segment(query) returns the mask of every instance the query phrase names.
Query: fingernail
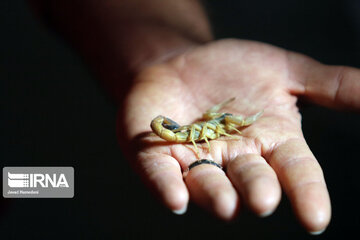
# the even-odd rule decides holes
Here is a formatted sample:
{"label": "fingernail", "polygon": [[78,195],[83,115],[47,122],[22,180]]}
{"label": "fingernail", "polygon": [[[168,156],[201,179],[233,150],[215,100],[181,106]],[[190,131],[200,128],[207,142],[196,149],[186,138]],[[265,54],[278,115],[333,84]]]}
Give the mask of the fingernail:
{"label": "fingernail", "polygon": [[182,214],[186,213],[187,209],[187,205],[185,205],[185,207],[181,209],[177,210],[173,210],[172,212],[177,215],[184,215]]}
{"label": "fingernail", "polygon": [[258,214],[259,217],[264,218],[269,216],[273,214],[274,210],[269,210],[271,211],[268,211]]}
{"label": "fingernail", "polygon": [[319,235],[323,233],[326,229],[322,229],[324,230],[317,231],[309,232],[311,235]]}

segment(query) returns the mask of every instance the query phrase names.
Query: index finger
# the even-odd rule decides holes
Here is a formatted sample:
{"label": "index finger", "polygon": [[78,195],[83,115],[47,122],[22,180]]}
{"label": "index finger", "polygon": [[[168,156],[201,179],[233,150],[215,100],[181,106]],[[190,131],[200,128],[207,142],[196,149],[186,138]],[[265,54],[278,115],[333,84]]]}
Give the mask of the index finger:
{"label": "index finger", "polygon": [[155,194],[155,195],[161,199],[163,203],[175,213],[178,214],[182,214],[186,211],[189,198],[189,194],[184,182],[183,179],[180,165],[174,158],[168,155],[164,154],[156,153],[140,152],[137,157],[136,164],[135,164],[141,175],[143,180],[147,185]]}

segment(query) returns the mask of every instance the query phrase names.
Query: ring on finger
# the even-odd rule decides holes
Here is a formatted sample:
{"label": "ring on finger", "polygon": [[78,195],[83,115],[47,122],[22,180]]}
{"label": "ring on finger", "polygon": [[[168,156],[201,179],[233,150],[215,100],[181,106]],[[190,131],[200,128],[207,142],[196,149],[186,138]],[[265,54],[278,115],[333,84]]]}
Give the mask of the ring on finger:
{"label": "ring on finger", "polygon": [[209,164],[217,167],[221,169],[223,169],[223,167],[219,164],[216,162],[212,160],[205,159],[202,159],[198,160],[194,162],[189,165],[186,171],[184,171],[184,177],[186,177],[189,171],[193,168],[202,164]]}

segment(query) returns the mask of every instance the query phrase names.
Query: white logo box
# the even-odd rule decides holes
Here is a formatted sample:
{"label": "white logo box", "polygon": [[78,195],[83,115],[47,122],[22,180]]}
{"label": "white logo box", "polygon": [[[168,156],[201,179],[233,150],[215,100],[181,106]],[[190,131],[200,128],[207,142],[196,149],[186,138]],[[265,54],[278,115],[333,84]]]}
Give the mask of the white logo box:
{"label": "white logo box", "polygon": [[3,167],[3,197],[6,198],[74,198],[74,167]]}

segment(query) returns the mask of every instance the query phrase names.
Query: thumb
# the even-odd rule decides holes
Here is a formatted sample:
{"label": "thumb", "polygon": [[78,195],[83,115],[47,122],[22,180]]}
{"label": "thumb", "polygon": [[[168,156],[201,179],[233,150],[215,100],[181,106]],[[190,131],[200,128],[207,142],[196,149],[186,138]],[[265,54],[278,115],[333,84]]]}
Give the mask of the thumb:
{"label": "thumb", "polygon": [[360,110],[360,69],[343,66],[335,66],[325,65],[315,60],[301,54],[295,53],[288,53],[289,67],[289,76],[292,83],[290,90],[298,95],[302,95],[314,102],[328,107],[341,108],[346,108],[356,110]]}

